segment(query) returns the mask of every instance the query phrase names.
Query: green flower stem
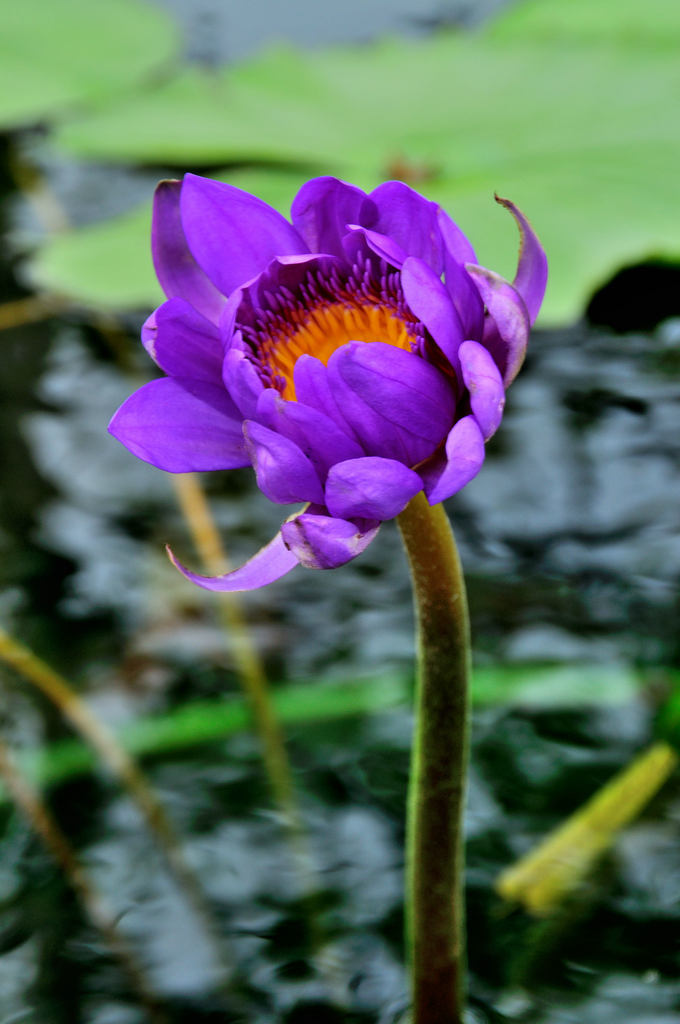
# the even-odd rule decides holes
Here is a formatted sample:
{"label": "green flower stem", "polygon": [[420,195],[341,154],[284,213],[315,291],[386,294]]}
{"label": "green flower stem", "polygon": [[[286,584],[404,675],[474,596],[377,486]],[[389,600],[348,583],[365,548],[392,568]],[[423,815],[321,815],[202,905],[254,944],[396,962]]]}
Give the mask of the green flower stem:
{"label": "green flower stem", "polygon": [[468,749],[468,684],[470,672],[469,622],[464,582],[453,533],[442,505],[430,506],[420,492],[397,518],[410,564],[417,620],[418,652],[418,675],[415,730],[409,796],[407,850],[407,932],[411,955],[413,1024],[463,1024],[465,989],[465,967],[463,817]]}

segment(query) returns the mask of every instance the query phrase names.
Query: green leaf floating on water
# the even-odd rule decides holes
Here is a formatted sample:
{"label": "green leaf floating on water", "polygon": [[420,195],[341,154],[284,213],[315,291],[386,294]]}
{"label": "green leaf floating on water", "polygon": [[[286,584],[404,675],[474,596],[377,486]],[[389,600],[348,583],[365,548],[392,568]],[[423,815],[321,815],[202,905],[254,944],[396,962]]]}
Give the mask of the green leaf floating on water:
{"label": "green leaf floating on water", "polygon": [[171,21],[152,5],[138,0],[108,0],[98,3],[87,0],[9,0],[3,4],[0,34],[0,129],[10,129],[63,115],[67,108],[92,102],[128,89],[171,57],[177,46],[177,33]]}
{"label": "green leaf floating on water", "polygon": [[676,51],[680,34],[680,6],[673,0],[617,0],[616,4],[602,0],[570,0],[566,2],[551,0],[526,0],[511,9],[511,13],[500,18],[489,28],[491,34],[500,38],[519,38],[563,43],[567,40],[611,41],[638,50],[642,47],[663,48]]}
{"label": "green leaf floating on water", "polygon": [[[651,257],[680,258],[680,64],[673,41],[680,45],[680,19],[676,0],[652,0],[652,9],[631,0],[617,3],[613,20],[611,0],[564,4],[563,0],[535,0],[517,8],[479,34],[444,34],[423,42],[388,40],[372,47],[331,49],[310,54],[279,48],[229,70],[204,75],[192,70],[158,88],[100,109],[96,114],[64,125],[55,137],[59,147],[80,158],[141,162],[195,169],[237,163],[262,164],[255,179],[244,173],[229,179],[247,188],[257,180],[257,193],[286,212],[298,182],[311,173],[331,173],[370,188],[386,177],[402,177],[447,208],[474,242],[481,262],[511,276],[518,242],[512,221],[493,202],[494,191],[512,198],[529,215],[549,254],[551,273],[541,324],[565,323],[579,315],[592,292],[623,265]],[[117,306],[139,305],[148,280],[147,306],[159,297],[150,271],[142,281],[135,266],[119,267],[106,254],[105,236],[89,230],[55,242],[36,262],[37,281],[85,300]],[[146,244],[133,217],[128,226],[130,249]],[[87,268],[79,281],[71,270],[75,263]],[[640,45],[630,43],[639,29]],[[280,171],[283,164],[301,172]]]}

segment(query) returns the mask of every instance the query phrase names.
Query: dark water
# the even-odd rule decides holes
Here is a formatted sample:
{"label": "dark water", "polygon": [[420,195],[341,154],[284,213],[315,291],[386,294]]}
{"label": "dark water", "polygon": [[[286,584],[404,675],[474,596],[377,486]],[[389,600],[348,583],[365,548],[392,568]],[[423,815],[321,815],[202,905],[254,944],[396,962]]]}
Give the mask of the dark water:
{"label": "dark water", "polygon": [[[636,700],[566,709],[498,706],[479,709],[475,717],[467,833],[472,1022],[671,1024],[680,1012],[678,961],[680,874],[680,792],[675,778],[621,836],[562,910],[543,922],[503,906],[492,888],[498,873],[583,802],[654,738],[654,711],[661,693],[650,670],[678,664],[680,323],[677,310],[645,300],[644,332],[634,307],[615,296],[592,306],[600,325],[537,333],[482,474],[449,505],[467,571],[477,663],[585,662],[645,667],[653,683]],[[144,967],[168,1022],[388,1023],[406,1020],[406,981],[403,968],[402,849],[411,719],[407,706],[379,714],[288,729],[288,741],[307,834],[306,866],[302,869],[269,798],[256,741],[248,734],[145,763],[206,892],[222,943],[217,945],[176,885],[128,798],[101,773],[54,789],[50,805]],[[168,476],[138,462],[105,434],[109,416],[150,369],[136,339],[144,310],[111,333],[75,312],[2,332],[1,405],[0,622],[76,682],[105,721],[115,725],[195,699],[237,693],[235,668],[210,596],[187,585],[165,561],[164,543],[195,564]],[[0,1024],[138,1024],[148,1016],[54,863],[19,815],[4,804],[0,813]],[[307,679],[322,687],[335,679],[410,670],[414,653],[408,577],[396,530],[389,524],[361,559],[334,573],[298,572],[242,602],[270,678],[282,683]],[[212,505],[234,561],[245,558],[278,528],[283,511],[265,502],[246,471],[206,477]],[[0,725],[13,746],[39,744],[68,734],[59,717],[10,673],[3,674]],[[6,246],[0,264],[3,301],[22,296],[18,251]],[[115,176],[94,170],[82,198],[81,220],[105,181],[108,203],[116,204]],[[21,202],[4,176],[1,215],[14,226],[21,221]],[[187,50],[205,60],[224,56],[210,51],[194,20],[189,23]],[[61,189],[75,204],[85,168],[61,168]],[[647,271],[624,290],[653,296],[656,278]],[[121,191],[146,188],[145,176],[125,171]]]}

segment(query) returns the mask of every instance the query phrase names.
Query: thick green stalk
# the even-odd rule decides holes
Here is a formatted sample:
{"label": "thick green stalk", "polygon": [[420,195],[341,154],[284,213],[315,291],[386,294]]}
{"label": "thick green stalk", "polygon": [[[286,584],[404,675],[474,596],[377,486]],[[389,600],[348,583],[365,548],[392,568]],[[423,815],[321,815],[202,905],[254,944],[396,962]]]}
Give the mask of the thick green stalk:
{"label": "thick green stalk", "polygon": [[464,582],[454,537],[442,505],[431,507],[420,492],[397,518],[410,564],[417,621],[418,653],[418,676],[415,730],[409,794],[407,852],[407,932],[411,955],[413,1024],[463,1024],[465,991],[465,968],[463,818],[468,750],[468,700],[470,656],[469,625]]}

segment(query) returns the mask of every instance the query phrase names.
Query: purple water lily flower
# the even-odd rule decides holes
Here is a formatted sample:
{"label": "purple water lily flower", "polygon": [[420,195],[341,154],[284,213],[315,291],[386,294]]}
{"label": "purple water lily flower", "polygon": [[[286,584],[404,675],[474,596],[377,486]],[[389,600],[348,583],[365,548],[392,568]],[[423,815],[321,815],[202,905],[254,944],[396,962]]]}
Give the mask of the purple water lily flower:
{"label": "purple water lily flower", "polygon": [[513,284],[477,264],[471,243],[443,210],[399,181],[385,183],[369,194],[332,177],[315,178],[304,185],[293,202],[291,223],[262,201],[230,185],[189,174],[181,181],[163,181],[156,192],[152,233],[153,261],[167,299],[144,324],[142,342],[166,376],[148,383],[128,399],[113,417],[109,430],[137,456],[168,472],[220,470],[252,465],[261,491],[275,503],[306,503],[285,521],[276,537],[241,568],[219,577],[203,577],[178,566],[190,580],[215,591],[249,590],[268,584],[298,565],[321,569],[338,567],[359,555],[375,536],[382,521],[394,518],[421,489],[432,505],[452,496],[478,473],[484,458],[484,444],[501,422],[506,389],[519,370],[545,288],[548,267],[544,253],[527,219],[509,200],[497,199],[516,218],[521,238],[518,268]]}

